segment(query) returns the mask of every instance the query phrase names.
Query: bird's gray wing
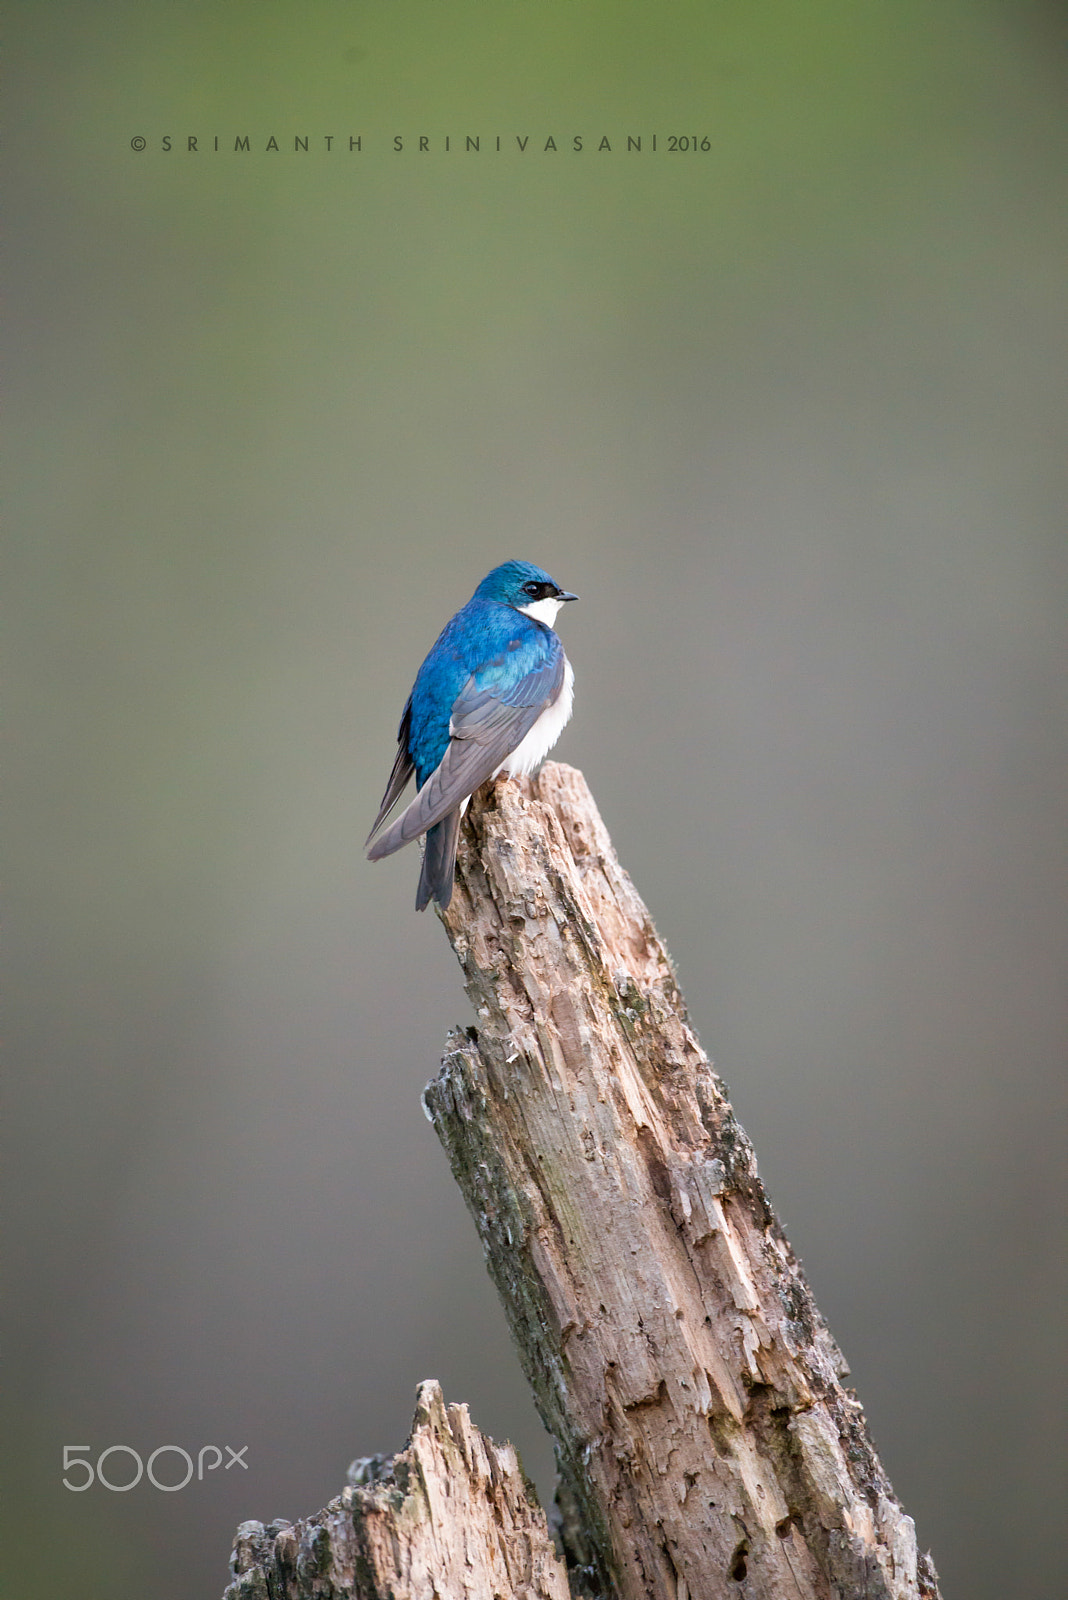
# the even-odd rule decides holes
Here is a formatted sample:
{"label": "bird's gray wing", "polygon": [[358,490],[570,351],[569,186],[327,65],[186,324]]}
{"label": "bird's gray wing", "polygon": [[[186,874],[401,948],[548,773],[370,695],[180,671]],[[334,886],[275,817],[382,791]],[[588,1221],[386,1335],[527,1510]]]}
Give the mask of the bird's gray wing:
{"label": "bird's gray wing", "polygon": [[377,816],[368,836],[369,842],[400,795],[415,771],[415,765],[409,753],[408,742],[411,718],[411,697],[410,695],[404,709],[398,731],[398,748],[395,760]]}
{"label": "bird's gray wing", "polygon": [[476,689],[473,675],[453,705],[450,723],[451,738],[442,761],[404,811],[368,849],[368,859],[379,860],[422,834],[457,807],[490,778],[531,729],[545,707],[556,699],[563,683],[565,660],[562,648],[508,689]]}

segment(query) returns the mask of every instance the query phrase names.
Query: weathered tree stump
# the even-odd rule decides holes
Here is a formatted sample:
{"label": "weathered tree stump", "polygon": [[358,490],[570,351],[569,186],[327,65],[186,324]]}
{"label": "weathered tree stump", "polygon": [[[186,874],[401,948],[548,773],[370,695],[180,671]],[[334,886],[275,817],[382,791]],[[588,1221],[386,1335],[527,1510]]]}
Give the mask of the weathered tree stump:
{"label": "weathered tree stump", "polygon": [[[453,902],[443,918],[477,1015],[475,1027],[456,1031],[424,1101],[474,1218],[542,1418],[557,1443],[559,1527],[573,1592],[629,1600],[718,1600],[735,1594],[768,1600],[939,1600],[936,1575],[876,1456],[858,1400],[842,1383],[848,1372],[762,1189],[752,1148],[689,1024],[670,959],[609,840],[581,773],[549,763],[535,779],[499,782],[474,797],[464,822]],[[439,1600],[563,1595],[564,1570],[550,1560],[541,1512],[526,1498],[510,1447],[494,1447],[454,1408],[425,1386],[410,1449],[294,1529],[242,1525],[228,1600],[311,1600],[318,1596]]]}
{"label": "weathered tree stump", "polygon": [[239,1526],[231,1562],[233,1578],[223,1600],[349,1600],[433,1600],[568,1600],[567,1575],[550,1539],[544,1515],[510,1445],[496,1446],[471,1423],[466,1405],[446,1405],[437,1382],[421,1383],[408,1449],[390,1458],[371,1457],[352,1463],[346,1489],[322,1511],[295,1524],[247,1522]]}
{"label": "weathered tree stump", "polygon": [[628,1600],[713,1600],[739,1592],[772,1600],[826,1597],[934,1597],[937,1580],[875,1454],[860,1405],[843,1383],[847,1370],[765,1196],[751,1146],[687,1020],[672,964],[607,835],[581,773],[549,763],[533,781],[497,783],[469,807],[452,905],[444,919],[478,1017],[477,1027],[452,1034],[441,1072],[424,1097],[478,1228],[542,1417],[557,1443],[566,1553],[594,1586]]}

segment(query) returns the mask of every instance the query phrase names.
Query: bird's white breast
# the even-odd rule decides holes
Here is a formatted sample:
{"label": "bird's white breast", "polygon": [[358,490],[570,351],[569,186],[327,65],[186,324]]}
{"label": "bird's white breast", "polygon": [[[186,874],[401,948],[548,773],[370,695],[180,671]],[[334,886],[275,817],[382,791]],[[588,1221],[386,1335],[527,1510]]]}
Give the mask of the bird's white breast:
{"label": "bird's white breast", "polygon": [[497,769],[511,776],[524,776],[535,770],[555,744],[572,713],[574,674],[571,664],[565,657],[564,679],[556,700],[546,707],[520,743]]}

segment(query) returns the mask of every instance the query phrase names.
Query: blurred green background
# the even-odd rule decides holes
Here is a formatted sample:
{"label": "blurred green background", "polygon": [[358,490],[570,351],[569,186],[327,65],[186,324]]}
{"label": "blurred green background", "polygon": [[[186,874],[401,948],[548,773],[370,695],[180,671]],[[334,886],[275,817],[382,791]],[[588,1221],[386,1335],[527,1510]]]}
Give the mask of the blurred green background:
{"label": "blurred green background", "polygon": [[[755,1142],[766,1182],[852,1370],[886,1466],[953,1598],[1053,1600],[1061,1545],[1064,958],[1066,146],[1063,12],[1051,5],[871,0],[657,5],[626,0],[220,0],[13,5],[8,47],[9,527],[7,562],[8,1515],[7,1578],[18,1597],[217,1596],[237,1521],[312,1512],[338,1490],[350,1457],[404,1444],[417,1380],[435,1375],[486,1431],[515,1439],[545,1494],[552,1468],[469,1222],[417,1098],[466,1002],[442,932],[413,911],[415,851],[371,869],[362,854],[414,669],[443,622],[499,558],[529,557],[583,597],[560,621],[577,677],[577,712],[556,753],[584,769],[618,847],[676,957],[692,1013]],[[174,1493],[62,1489],[64,1444],[133,1447],[247,1445],[249,1464]],[[710,151],[668,155],[666,136],[697,132]],[[479,154],[438,148],[478,135]]]}

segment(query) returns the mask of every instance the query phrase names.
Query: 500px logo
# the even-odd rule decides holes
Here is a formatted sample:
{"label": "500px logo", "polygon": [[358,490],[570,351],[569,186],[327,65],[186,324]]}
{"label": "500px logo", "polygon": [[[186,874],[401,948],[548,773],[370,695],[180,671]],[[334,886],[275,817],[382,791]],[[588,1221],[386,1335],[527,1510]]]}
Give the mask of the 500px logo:
{"label": "500px logo", "polygon": [[[192,1456],[180,1446],[167,1444],[157,1447],[149,1456],[146,1467],[139,1453],[129,1446],[119,1444],[105,1448],[96,1459],[95,1468],[89,1457],[92,1446],[63,1446],[63,1467],[65,1474],[80,1468],[85,1475],[83,1481],[73,1481],[65,1475],[62,1480],[64,1487],[73,1492],[85,1492],[96,1482],[111,1492],[126,1492],[134,1488],[145,1475],[153,1487],[163,1492],[175,1492],[186,1487],[196,1473],[197,1481],[202,1481],[206,1471],[211,1472],[223,1465],[223,1452],[217,1445],[207,1445],[198,1450],[195,1468]],[[247,1471],[248,1463],[243,1459],[248,1449],[247,1445],[235,1450],[226,1444],[227,1459],[223,1468],[227,1471],[237,1464]],[[167,1470],[156,1469],[161,1457],[178,1456],[181,1465],[171,1462]],[[118,1462],[106,1468],[109,1459],[116,1456],[131,1458],[124,1470]],[[163,1481],[180,1474],[179,1481]],[[128,1481],[114,1481],[115,1477],[128,1477]]]}

